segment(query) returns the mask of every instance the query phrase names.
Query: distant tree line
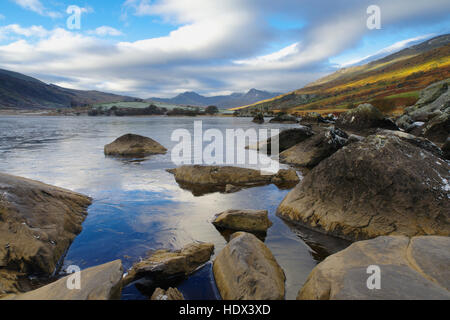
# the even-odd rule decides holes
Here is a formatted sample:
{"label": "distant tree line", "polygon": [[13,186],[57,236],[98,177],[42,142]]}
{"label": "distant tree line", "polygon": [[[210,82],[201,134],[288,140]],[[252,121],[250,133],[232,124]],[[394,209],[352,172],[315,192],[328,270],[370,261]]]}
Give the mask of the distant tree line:
{"label": "distant tree line", "polygon": [[215,106],[209,106],[204,109],[197,107],[175,108],[169,111],[165,108],[161,108],[156,106],[152,104],[145,108],[122,108],[115,106],[108,109],[102,108],[101,107],[90,110],[88,113],[89,116],[134,116],[157,115],[180,116],[213,115],[219,113],[219,109]]}

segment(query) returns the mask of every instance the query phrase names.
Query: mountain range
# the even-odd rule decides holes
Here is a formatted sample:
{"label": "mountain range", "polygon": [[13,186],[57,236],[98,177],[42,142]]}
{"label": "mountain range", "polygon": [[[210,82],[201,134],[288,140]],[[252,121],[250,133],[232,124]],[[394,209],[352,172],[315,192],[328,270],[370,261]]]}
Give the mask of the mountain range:
{"label": "mountain range", "polygon": [[302,88],[276,97],[233,109],[242,114],[247,114],[257,112],[282,111],[301,115],[308,112],[329,113],[339,113],[365,102],[371,103],[386,113],[402,113],[404,108],[414,104],[419,98],[420,90],[435,82],[446,79],[450,77],[450,34],[438,36],[374,61],[364,64],[341,69]]}
{"label": "mountain range", "polygon": [[154,101],[180,105],[186,105],[203,107],[213,105],[219,108],[231,108],[254,103],[263,100],[272,98],[280,95],[280,93],[273,93],[256,89],[252,89],[245,93],[233,93],[229,95],[211,96],[210,97],[204,96],[194,92],[187,92],[180,94],[175,97],[166,99],[162,98],[152,98],[145,100],[149,102]]}
{"label": "mountain range", "polygon": [[65,108],[89,105],[97,103],[103,103],[119,101],[135,101],[135,98],[96,91],[90,91],[74,90],[61,87],[51,84],[47,84],[34,78],[15,72],[0,69],[0,109],[38,109]]}

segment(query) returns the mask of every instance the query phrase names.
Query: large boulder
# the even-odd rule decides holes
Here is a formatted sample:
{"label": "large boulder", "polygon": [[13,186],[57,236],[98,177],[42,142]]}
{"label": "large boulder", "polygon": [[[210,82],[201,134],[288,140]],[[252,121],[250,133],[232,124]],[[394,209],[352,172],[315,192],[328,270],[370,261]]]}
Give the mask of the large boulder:
{"label": "large boulder", "polygon": [[60,279],[57,281],[32,291],[22,294],[4,298],[10,300],[105,300],[120,299],[121,295],[123,270],[121,261],[117,260],[112,262],[81,271],[79,275],[80,283],[80,289],[74,288],[69,289],[68,283],[73,284],[72,280],[75,275],[70,275]]}
{"label": "large boulder", "polygon": [[[356,242],[346,249],[330,256],[313,269],[297,298],[303,300],[366,300],[370,299],[397,300],[407,300],[450,299],[450,237],[424,236],[411,238],[400,236],[390,236],[388,237],[381,237],[371,240]],[[368,269],[369,265],[379,267],[380,275],[380,289],[369,289],[367,283],[370,276]]]}
{"label": "large boulder", "polygon": [[132,282],[145,277],[150,279],[155,283],[159,284],[175,278],[185,277],[191,274],[202,265],[209,261],[210,258],[214,251],[214,245],[210,243],[192,243],[187,245],[180,250],[175,251],[163,250],[159,250],[155,252],[149,257],[133,265],[124,278],[124,285],[127,285]]}
{"label": "large boulder", "polygon": [[291,188],[299,182],[298,174],[292,169],[288,170],[284,169],[280,170],[277,174],[264,174],[259,170],[238,167],[224,166],[212,166],[190,165],[185,165],[177,168],[166,170],[174,175],[177,182],[182,188],[192,191],[196,196],[214,192],[225,192],[227,184],[239,187],[249,187],[265,185],[273,183],[282,188]]}
{"label": "large boulder", "polygon": [[405,109],[405,113],[397,119],[396,123],[403,129],[410,133],[417,135],[422,135],[435,142],[443,143],[447,137],[450,129],[450,90],[448,86],[450,79],[449,79],[433,84],[421,91],[421,97],[415,105]]}
{"label": "large boulder", "polygon": [[184,296],[183,295],[178,289],[169,287],[171,288],[166,290],[159,288],[155,289],[155,290],[151,297],[151,300],[165,300],[169,301],[184,300]]}
{"label": "large boulder", "polygon": [[280,300],[284,299],[285,293],[285,276],[283,271],[278,264],[270,250],[264,244],[264,243],[251,234],[242,232],[238,232],[233,235],[231,240],[218,255],[213,264],[213,271],[217,286],[221,295],[224,300]]}
{"label": "large boulder", "polygon": [[362,141],[348,145],[323,161],[306,175],[302,182],[287,195],[278,208],[277,212],[282,218],[321,230],[346,239],[355,240],[372,238],[382,235],[450,235],[450,188],[448,182],[450,178],[450,164],[426,150],[404,141],[395,135],[379,135],[371,135]]}
{"label": "large boulder", "polygon": [[444,94],[448,89],[448,85],[449,79],[441,81],[432,84],[427,87],[420,92],[420,96],[418,101],[416,102],[415,106],[419,107],[419,108],[423,106],[428,105],[436,100]]}
{"label": "large boulder", "polygon": [[314,167],[324,159],[330,156],[348,143],[348,135],[343,131],[337,128],[332,127],[327,130],[308,139],[284,151],[280,155],[280,160],[281,162],[303,167]]}
{"label": "large boulder", "polygon": [[400,131],[395,131],[383,129],[379,129],[376,133],[380,135],[394,135],[402,140],[432,153],[438,157],[443,157],[443,151],[436,145],[432,142],[425,138],[421,137],[417,137],[417,136]]}
{"label": "large boulder", "polygon": [[258,114],[254,117],[252,121],[253,123],[262,124],[265,122],[264,117],[265,116],[261,113]]}
{"label": "large boulder", "polygon": [[157,142],[150,138],[138,135],[132,134],[127,134],[120,137],[113,142],[109,144],[104,147],[104,151],[105,155],[111,156],[130,157],[143,157],[151,155],[160,154],[165,154],[167,151],[167,149]]}
{"label": "large boulder", "polygon": [[0,173],[0,269],[4,272],[10,271],[9,275],[2,278],[0,282],[0,294],[20,292],[20,286],[14,285],[22,275],[36,274],[46,276],[52,275],[59,261],[74,239],[82,230],[82,224],[87,214],[86,209],[91,203],[91,199],[86,196],[67,190],[49,185],[36,181]]}
{"label": "large boulder", "polygon": [[426,124],[423,130],[423,135],[430,140],[435,141],[441,143],[445,142],[450,132],[450,107],[447,112],[441,114],[435,117]]}
{"label": "large boulder", "polygon": [[345,129],[361,130],[373,128],[382,128],[394,130],[398,129],[397,125],[392,121],[384,116],[377,108],[370,104],[361,104],[356,108],[348,111],[340,115],[336,122],[336,125]]}
{"label": "large boulder", "polygon": [[[311,128],[306,126],[301,126],[297,128],[288,129],[281,131],[277,138],[273,138],[278,140],[279,150],[277,151],[282,152],[307,139],[313,136],[314,134]],[[254,146],[250,146],[246,148],[249,149],[259,150],[265,147],[267,151],[267,154],[272,154],[272,143],[273,139],[269,138],[266,142],[261,142]]]}
{"label": "large boulder", "polygon": [[238,231],[259,232],[266,232],[268,228],[272,227],[272,223],[268,217],[268,210],[227,210],[227,211],[217,214],[212,222],[216,227],[234,230]]}

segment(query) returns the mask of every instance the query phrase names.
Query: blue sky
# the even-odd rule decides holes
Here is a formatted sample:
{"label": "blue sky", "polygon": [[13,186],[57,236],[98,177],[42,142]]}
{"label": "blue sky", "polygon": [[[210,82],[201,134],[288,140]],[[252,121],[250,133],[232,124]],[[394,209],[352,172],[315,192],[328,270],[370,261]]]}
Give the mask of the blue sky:
{"label": "blue sky", "polygon": [[[153,96],[169,97],[185,91],[194,91],[208,95],[245,91],[252,88],[281,92],[297,89],[343,66],[347,66],[367,58],[379,57],[440,34],[448,33],[450,29],[450,0],[348,0],[344,1],[326,0],[143,0],[2,0],[0,4],[0,67],[34,76],[44,81],[71,88],[99,90],[147,98]],[[379,5],[381,12],[381,30],[369,30],[366,25],[368,5]],[[69,30],[66,22],[69,16],[66,11],[72,4],[82,9],[80,30]]]}

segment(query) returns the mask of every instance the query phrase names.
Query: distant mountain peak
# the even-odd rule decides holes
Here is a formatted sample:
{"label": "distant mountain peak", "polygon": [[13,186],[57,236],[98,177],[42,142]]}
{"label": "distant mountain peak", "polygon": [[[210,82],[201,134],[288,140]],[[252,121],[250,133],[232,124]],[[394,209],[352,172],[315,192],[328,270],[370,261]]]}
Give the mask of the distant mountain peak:
{"label": "distant mountain peak", "polygon": [[205,106],[214,105],[220,108],[232,108],[253,103],[278,96],[281,93],[273,93],[252,88],[246,93],[238,93],[236,92],[229,95],[211,96],[210,97],[204,96],[192,91],[182,93],[172,98],[167,99],[153,98],[148,99],[148,101],[155,101],[175,104],[197,106]]}

